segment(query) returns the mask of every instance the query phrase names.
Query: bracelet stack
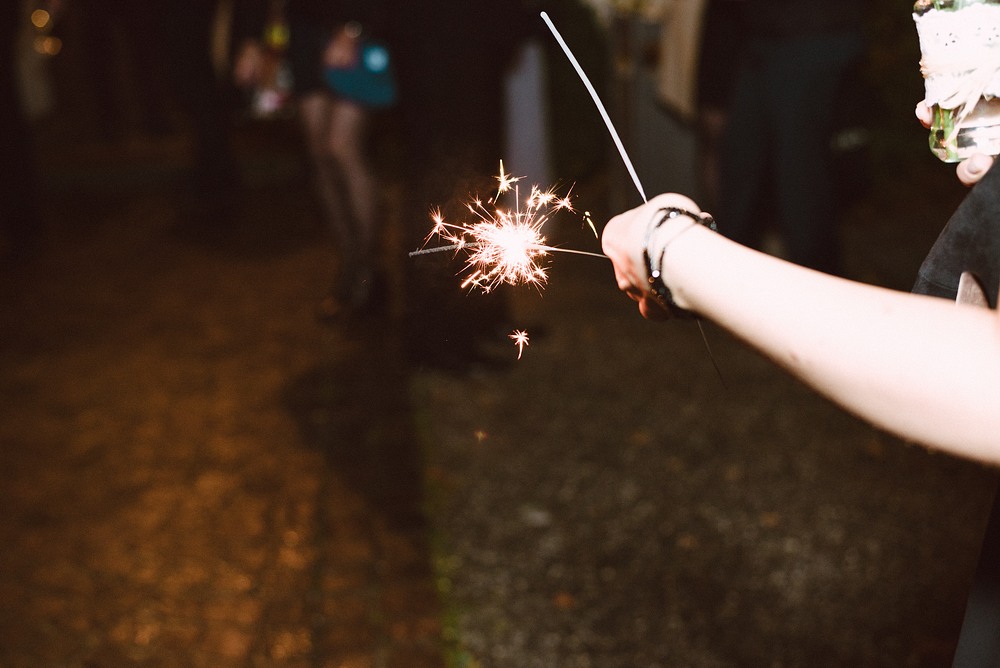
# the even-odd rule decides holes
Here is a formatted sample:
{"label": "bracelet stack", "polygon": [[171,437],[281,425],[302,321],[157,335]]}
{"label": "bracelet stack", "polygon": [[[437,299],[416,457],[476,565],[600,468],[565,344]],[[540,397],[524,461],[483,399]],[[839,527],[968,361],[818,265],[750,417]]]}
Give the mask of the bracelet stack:
{"label": "bracelet stack", "polygon": [[[660,304],[676,314],[690,316],[690,313],[676,304],[669,289],[665,284],[662,277],[662,265],[666,250],[670,243],[688,229],[699,224],[715,231],[717,227],[714,218],[708,213],[696,213],[679,207],[665,207],[658,210],[656,216],[650,222],[646,235],[643,251],[643,258],[645,262],[651,294]],[[690,225],[683,229],[668,240],[660,250],[655,264],[649,252],[649,243],[654,232],[665,223],[681,216],[687,217],[692,221]]]}

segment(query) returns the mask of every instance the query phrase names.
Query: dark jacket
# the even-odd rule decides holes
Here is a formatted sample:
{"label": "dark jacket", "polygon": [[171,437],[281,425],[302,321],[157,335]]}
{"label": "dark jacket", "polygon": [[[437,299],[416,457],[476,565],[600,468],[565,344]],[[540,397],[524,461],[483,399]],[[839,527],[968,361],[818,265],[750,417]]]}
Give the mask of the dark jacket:
{"label": "dark jacket", "polygon": [[956,297],[962,272],[971,272],[983,288],[991,309],[997,307],[998,288],[1000,284],[1000,162],[999,160],[965,198],[946,225],[920,268],[914,292],[952,299]]}

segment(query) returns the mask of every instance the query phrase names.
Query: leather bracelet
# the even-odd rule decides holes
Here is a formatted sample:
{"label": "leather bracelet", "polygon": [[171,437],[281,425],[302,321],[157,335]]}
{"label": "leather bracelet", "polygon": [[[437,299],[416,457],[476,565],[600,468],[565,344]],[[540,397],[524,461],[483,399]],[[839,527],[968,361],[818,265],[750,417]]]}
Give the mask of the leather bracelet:
{"label": "leather bracelet", "polygon": [[[697,213],[678,207],[663,207],[656,212],[660,215],[652,220],[647,230],[643,250],[643,258],[646,266],[650,293],[660,304],[678,315],[692,316],[690,312],[677,305],[673,298],[670,290],[663,281],[661,268],[667,247],[679,236],[698,223],[716,232],[717,228],[715,220],[709,213]],[[691,225],[685,228],[669,239],[660,250],[655,266],[649,252],[649,245],[653,232],[667,222],[681,216],[687,217],[692,221]]]}

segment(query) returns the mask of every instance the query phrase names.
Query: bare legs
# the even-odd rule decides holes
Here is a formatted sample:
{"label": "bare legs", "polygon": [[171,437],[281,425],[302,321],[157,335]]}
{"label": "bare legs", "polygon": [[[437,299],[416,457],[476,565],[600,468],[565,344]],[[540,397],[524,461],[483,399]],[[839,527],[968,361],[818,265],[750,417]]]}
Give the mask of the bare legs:
{"label": "bare legs", "polygon": [[300,116],[312,166],[316,189],[327,222],[338,246],[341,264],[340,281],[333,294],[341,304],[331,303],[324,305],[324,310],[364,306],[370,295],[374,270],[378,211],[374,179],[365,154],[366,111],[358,105],[334,98],[323,92],[312,92],[301,97]]}

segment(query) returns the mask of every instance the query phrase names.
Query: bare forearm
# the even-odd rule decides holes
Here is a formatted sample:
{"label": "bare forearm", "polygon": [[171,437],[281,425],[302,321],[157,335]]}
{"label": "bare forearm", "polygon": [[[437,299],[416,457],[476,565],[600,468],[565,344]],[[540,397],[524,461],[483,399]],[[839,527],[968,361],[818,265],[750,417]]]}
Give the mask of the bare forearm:
{"label": "bare forearm", "polygon": [[825,275],[749,250],[703,228],[689,229],[671,242],[664,260],[665,279],[678,303],[722,325],[823,394],[855,414],[901,436],[974,458],[1000,463],[1000,322],[994,312],[870,286]]}

